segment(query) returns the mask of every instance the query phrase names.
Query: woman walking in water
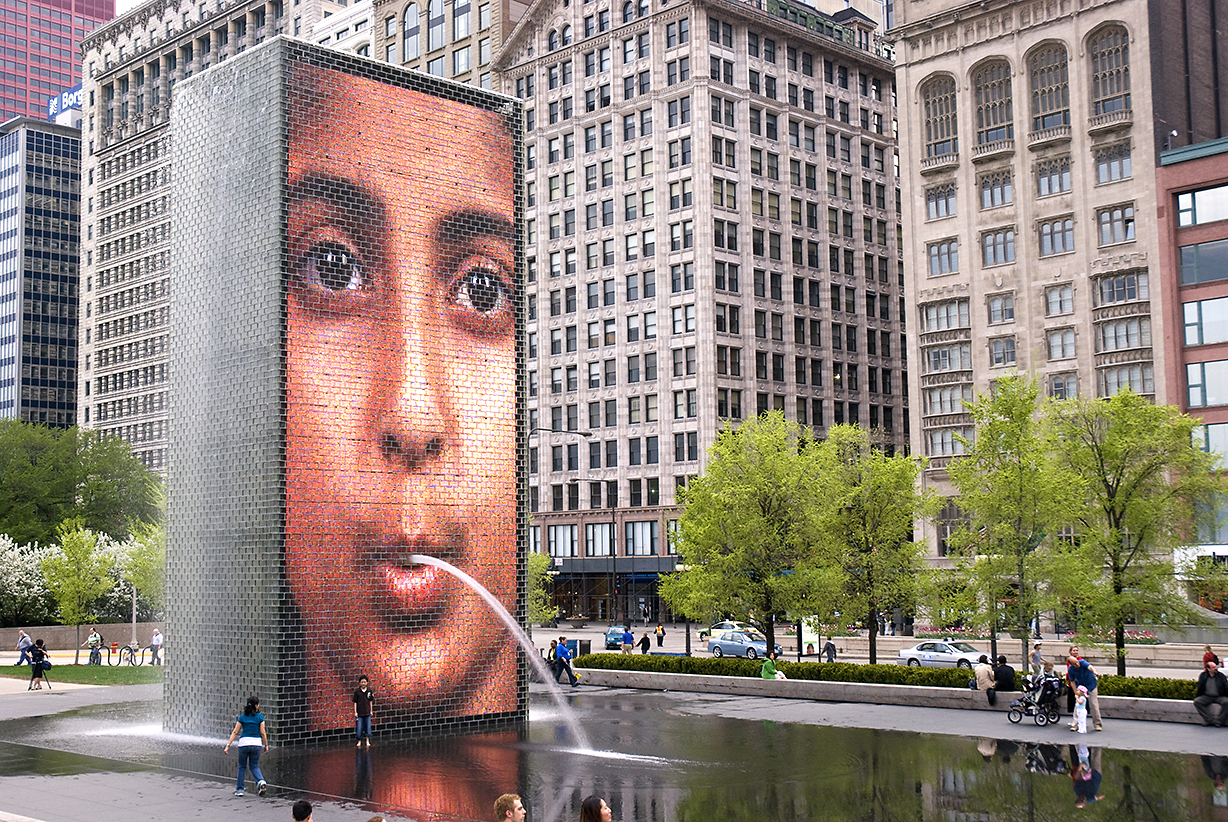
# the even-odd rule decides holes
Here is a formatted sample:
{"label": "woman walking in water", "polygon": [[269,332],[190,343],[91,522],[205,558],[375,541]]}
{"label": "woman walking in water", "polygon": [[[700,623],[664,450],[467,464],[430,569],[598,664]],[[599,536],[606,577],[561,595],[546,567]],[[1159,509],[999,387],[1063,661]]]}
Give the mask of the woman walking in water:
{"label": "woman walking in water", "polygon": [[253,778],[257,780],[258,795],[264,796],[266,792],[266,783],[259,768],[259,760],[262,748],[266,753],[269,749],[265,725],[265,718],[259,710],[260,701],[258,696],[253,695],[249,698],[242,714],[238,716],[233,730],[224,749],[224,753],[228,753],[231,745],[238,736],[238,766],[235,796],[244,796],[246,770],[250,768]]}

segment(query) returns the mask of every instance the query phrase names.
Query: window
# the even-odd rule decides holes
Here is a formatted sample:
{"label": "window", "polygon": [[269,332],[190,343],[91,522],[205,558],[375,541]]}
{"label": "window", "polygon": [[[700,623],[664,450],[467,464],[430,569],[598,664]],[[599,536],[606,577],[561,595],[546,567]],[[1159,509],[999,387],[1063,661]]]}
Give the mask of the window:
{"label": "window", "polygon": [[1040,256],[1048,256],[1073,252],[1073,218],[1066,218],[1041,224],[1039,228],[1040,248]]}
{"label": "window", "polygon": [[1096,293],[1098,306],[1149,299],[1148,274],[1143,273],[1129,273],[1101,278],[1097,283]]}
{"label": "window", "polygon": [[[658,533],[658,521],[644,521],[642,522],[629,522],[625,523],[626,547],[626,555],[631,556],[654,556],[659,554]],[[640,484],[640,480],[631,480],[632,507],[638,507],[643,503],[637,501]],[[649,485],[649,505],[659,504],[652,500],[652,484],[657,482],[657,478],[651,478],[647,481]]]}
{"label": "window", "polygon": [[402,60],[407,61],[418,58],[420,54],[420,12],[419,7],[415,2],[407,6],[403,16],[403,51]]}
{"label": "window", "polygon": [[1014,303],[1012,294],[1005,294],[991,297],[988,302],[989,324],[996,324],[1013,321],[1014,319]]}
{"label": "window", "polygon": [[[1116,145],[1099,148],[1094,151],[1097,169],[1097,182],[1101,184],[1113,182],[1132,177],[1130,144],[1126,143]],[[1183,221],[1180,225],[1188,225]]]}
{"label": "window", "polygon": [[1110,397],[1128,388],[1135,393],[1144,394],[1154,393],[1154,370],[1152,365],[1147,364],[1105,369],[1100,372],[1099,377],[1101,396]]}
{"label": "window", "polygon": [[[947,184],[927,189],[926,196],[928,219],[933,220],[955,215],[955,184]],[[835,185],[829,185],[829,193],[834,193],[831,189]]]}
{"label": "window", "polygon": [[1180,247],[1181,275],[1181,285],[1187,285],[1222,280],[1228,278],[1228,240],[1217,240]]}
{"label": "window", "polygon": [[1049,44],[1032,55],[1029,59],[1030,86],[1033,130],[1038,131],[1058,126],[1070,124],[1067,52],[1062,44]]}
{"label": "window", "polygon": [[958,258],[958,240],[948,240],[938,243],[933,243],[928,246],[929,268],[929,276],[938,276],[953,273],[959,271]]}
{"label": "window", "polygon": [[1061,157],[1037,163],[1037,195],[1043,196],[1071,191],[1070,157]]}
{"label": "window", "polygon": [[957,370],[970,370],[972,367],[970,343],[957,343],[926,348],[922,350],[922,354],[927,373],[933,373]]}
{"label": "window", "polygon": [[1049,332],[1047,336],[1049,355],[1049,360],[1055,360],[1071,358],[1076,355],[1075,344],[1075,333],[1073,329],[1062,329]]}
{"label": "window", "polygon": [[975,74],[974,78],[978,144],[983,145],[1003,140],[1013,139],[1013,120],[1010,66],[1005,61],[991,63],[980,68]]}
{"label": "window", "polygon": [[689,42],[689,19],[684,18],[676,23],[668,23],[666,26],[666,44],[667,48],[672,48],[685,43]]}
{"label": "window", "polygon": [[1012,180],[1012,174],[1010,170],[1005,170],[983,176],[980,180],[981,200],[981,206],[982,210],[1009,204],[1013,201]]}
{"label": "window", "polygon": [[921,309],[921,319],[923,332],[930,332],[958,328],[970,328],[969,300],[963,299],[925,305]]}
{"label": "window", "polygon": [[667,102],[668,127],[673,128],[688,124],[690,121],[690,96],[679,98]]}
{"label": "window", "polygon": [[1100,210],[1097,215],[1100,231],[1100,246],[1103,246],[1135,240],[1134,210],[1132,205],[1124,205]]}
{"label": "window", "polygon": [[428,50],[433,50],[443,47],[445,34],[444,25],[445,20],[443,0],[429,0],[428,9]]}
{"label": "window", "polygon": [[1228,297],[1183,303],[1185,333],[1185,344],[1189,346],[1228,342]]}
{"label": "window", "polygon": [[1077,396],[1077,377],[1073,374],[1061,374],[1050,377],[1049,382],[1049,396],[1055,399],[1069,399]]}
{"label": "window", "polygon": [[1096,328],[1096,334],[1099,352],[1134,349],[1152,345],[1150,320],[1146,318],[1128,318],[1099,324]]}
{"label": "window", "polygon": [[1046,316],[1054,316],[1073,313],[1073,290],[1070,284],[1046,288]]}
{"label": "window", "polygon": [[950,77],[939,77],[928,82],[922,90],[925,130],[926,158],[958,153],[958,146],[956,115],[956,87],[954,79]]}
{"label": "window", "polygon": [[996,367],[1000,366],[1013,365],[1016,361],[1015,350],[1015,341],[1013,337],[995,339],[990,341],[990,355],[991,365]]}
{"label": "window", "polygon": [[955,385],[928,389],[925,393],[925,414],[932,415],[964,413],[966,404],[970,404],[973,399],[973,393],[971,385]]}
{"label": "window", "polygon": [[1013,229],[1004,229],[988,232],[982,235],[982,243],[984,255],[982,264],[987,267],[1009,263],[1015,261],[1015,241]]}
{"label": "window", "polygon": [[1093,36],[1089,46],[1092,74],[1093,115],[1131,109],[1129,67],[1128,34],[1122,27],[1110,26]]}
{"label": "window", "polygon": [[1228,186],[1220,186],[1196,191],[1179,194],[1177,198],[1179,225],[1183,227],[1204,224],[1228,219]]}

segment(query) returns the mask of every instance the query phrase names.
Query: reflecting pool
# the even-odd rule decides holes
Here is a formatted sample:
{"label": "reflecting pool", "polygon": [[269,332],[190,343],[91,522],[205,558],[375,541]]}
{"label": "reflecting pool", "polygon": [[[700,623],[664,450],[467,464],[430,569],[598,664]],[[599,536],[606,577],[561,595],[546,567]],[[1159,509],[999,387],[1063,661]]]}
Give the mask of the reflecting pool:
{"label": "reflecting pool", "polygon": [[[533,822],[575,822],[582,797],[594,793],[606,799],[617,822],[762,822],[776,820],[996,820],[1022,822],[1079,818],[1125,820],[1228,820],[1228,799],[1221,774],[1228,774],[1228,757],[1077,746],[1068,742],[1104,742],[1111,734],[1075,735],[1051,730],[1043,743],[1001,717],[999,738],[893,731],[738,718],[691,710],[687,695],[582,689],[571,700],[593,741],[594,752],[579,751],[546,695],[533,691],[529,723],[506,731],[423,742],[378,739],[369,751],[341,743],[313,748],[275,749],[260,762],[275,794],[346,799],[389,816],[421,820],[490,820],[493,799],[504,792],[521,793]],[[233,779],[234,758],[220,754],[227,727],[214,740],[161,733],[160,702],[94,707],[40,719],[0,722],[0,740],[42,746],[44,750],[5,746],[0,765],[6,774],[154,768]]]}

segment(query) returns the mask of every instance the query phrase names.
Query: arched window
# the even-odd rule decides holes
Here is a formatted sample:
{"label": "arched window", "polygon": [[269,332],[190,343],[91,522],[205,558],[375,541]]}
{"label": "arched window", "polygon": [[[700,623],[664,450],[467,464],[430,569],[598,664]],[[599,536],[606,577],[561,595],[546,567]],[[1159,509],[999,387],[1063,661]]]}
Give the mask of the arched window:
{"label": "arched window", "polygon": [[975,72],[974,79],[977,123],[977,144],[982,145],[1003,140],[1013,139],[1013,112],[1010,65],[1004,61],[984,65]]}
{"label": "arched window", "polygon": [[559,45],[559,38],[557,30],[551,30],[548,35],[548,51],[553,51],[558,49]]}
{"label": "arched window", "polygon": [[630,22],[634,19],[635,9],[635,3],[631,0],[626,0],[622,9],[622,22],[625,23]]}
{"label": "arched window", "polygon": [[1131,108],[1129,70],[1128,34],[1122,27],[1113,26],[1102,30],[1091,40],[1090,49],[1092,72],[1092,95],[1095,115],[1102,114]]}
{"label": "arched window", "polygon": [[1067,50],[1062,44],[1052,44],[1034,53],[1029,59],[1033,128],[1037,131],[1070,123]]}
{"label": "arched window", "polygon": [[925,125],[926,158],[958,153],[958,146],[956,108],[956,88],[954,79],[949,77],[939,77],[927,82],[922,91]]}
{"label": "arched window", "polygon": [[639,0],[637,8],[637,16],[641,18],[648,16],[649,10],[649,4],[648,0]]}
{"label": "arched window", "polygon": [[428,9],[428,51],[444,47],[445,27],[444,5],[443,0],[429,0]]}
{"label": "arched window", "polygon": [[561,31],[561,41],[563,46],[571,45],[572,40],[572,27],[569,25],[564,25]]}
{"label": "arched window", "polygon": [[420,10],[417,3],[411,3],[406,9],[403,16],[403,59],[407,61],[416,58],[420,55]]}

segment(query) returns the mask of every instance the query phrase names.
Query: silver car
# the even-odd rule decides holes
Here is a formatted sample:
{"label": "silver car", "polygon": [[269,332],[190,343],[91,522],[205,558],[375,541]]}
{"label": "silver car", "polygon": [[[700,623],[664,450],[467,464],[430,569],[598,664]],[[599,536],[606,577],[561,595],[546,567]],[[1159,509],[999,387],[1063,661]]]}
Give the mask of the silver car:
{"label": "silver car", "polygon": [[946,640],[927,640],[910,648],[902,649],[899,653],[897,664],[910,666],[955,667],[970,669],[984,652],[966,642]]}
{"label": "silver car", "polygon": [[[721,657],[726,655],[744,657],[752,660],[765,656],[767,651],[766,638],[761,634],[751,631],[728,631],[716,638],[709,639],[708,651],[715,657]],[[779,657],[782,652],[781,645],[775,644],[775,651]]]}

